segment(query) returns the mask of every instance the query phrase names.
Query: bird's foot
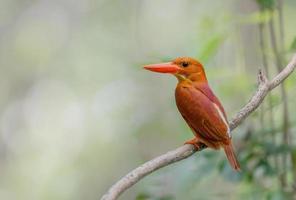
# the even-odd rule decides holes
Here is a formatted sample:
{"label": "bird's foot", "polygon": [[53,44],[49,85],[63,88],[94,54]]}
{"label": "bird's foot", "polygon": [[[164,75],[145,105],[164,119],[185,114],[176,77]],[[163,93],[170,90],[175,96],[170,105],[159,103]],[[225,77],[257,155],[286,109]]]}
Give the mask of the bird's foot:
{"label": "bird's foot", "polygon": [[194,146],[197,152],[198,151],[199,151],[207,147],[205,146],[207,145],[205,145],[199,141],[199,139],[195,137],[195,138],[192,139],[185,142],[184,144],[190,144]]}

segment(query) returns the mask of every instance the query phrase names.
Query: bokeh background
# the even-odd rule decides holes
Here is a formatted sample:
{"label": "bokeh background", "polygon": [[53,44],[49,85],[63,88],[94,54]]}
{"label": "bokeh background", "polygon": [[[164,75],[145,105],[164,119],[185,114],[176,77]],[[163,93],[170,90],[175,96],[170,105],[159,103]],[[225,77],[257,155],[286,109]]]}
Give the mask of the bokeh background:
{"label": "bokeh background", "polygon": [[[204,63],[211,86],[223,104],[230,118],[247,102],[257,86],[256,75],[260,67],[266,70],[270,78],[286,64],[296,50],[296,0],[212,0],[123,0],[0,0],[0,200],[52,200],[99,199],[115,181],[140,164],[179,146],[192,137],[192,133],[178,113],[174,100],[174,89],[177,82],[173,76],[151,73],[141,68],[145,64],[167,61],[178,56],[190,56],[198,59]],[[233,132],[233,139],[242,168],[242,173],[236,173],[231,170],[222,151],[205,150],[185,160],[160,170],[147,177],[125,193],[120,199],[154,200],[267,199],[273,200],[294,198],[296,193],[296,151],[295,147],[296,105],[296,75],[292,74],[286,82],[284,88],[278,88],[270,94],[261,107]]]}

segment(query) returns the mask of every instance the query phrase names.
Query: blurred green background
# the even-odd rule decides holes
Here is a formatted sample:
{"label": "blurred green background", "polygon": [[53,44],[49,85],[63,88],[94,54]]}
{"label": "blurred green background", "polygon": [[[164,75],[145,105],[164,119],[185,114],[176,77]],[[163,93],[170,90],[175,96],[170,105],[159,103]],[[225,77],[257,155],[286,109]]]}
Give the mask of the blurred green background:
{"label": "blurred green background", "polygon": [[[190,56],[198,59],[204,63],[211,86],[223,104],[230,118],[249,100],[257,85],[256,75],[260,67],[267,70],[270,78],[277,73],[277,67],[284,66],[296,50],[296,0],[264,0],[124,0],[0,0],[0,154],[0,200],[52,200],[99,199],[115,181],[140,164],[179,146],[192,137],[192,133],[178,113],[174,100],[174,89],[177,82],[173,76],[149,73],[141,68],[145,64],[167,61],[178,56]],[[222,151],[205,150],[183,161],[160,170],[147,177],[125,193],[120,199],[155,200],[269,199],[274,200],[296,198],[296,152],[295,145],[296,105],[296,75],[292,74],[285,83],[284,92],[288,98],[284,98],[280,87],[269,95],[261,107],[233,132],[233,140],[242,168],[242,173],[236,173],[231,170]]]}

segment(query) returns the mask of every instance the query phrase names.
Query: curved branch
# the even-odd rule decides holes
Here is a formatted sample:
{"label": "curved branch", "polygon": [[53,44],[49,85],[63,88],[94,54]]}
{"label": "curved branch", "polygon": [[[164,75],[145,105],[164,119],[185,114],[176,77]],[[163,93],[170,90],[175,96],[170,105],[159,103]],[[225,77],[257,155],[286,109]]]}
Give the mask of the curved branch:
{"label": "curved branch", "polygon": [[[115,183],[101,199],[102,200],[115,200],[126,190],[132,186],[147,175],[159,169],[168,165],[184,159],[190,156],[196,152],[195,148],[191,145],[187,144],[168,152],[162,155],[143,164],[132,171]],[[241,122],[259,106],[269,92],[283,82],[294,70],[296,66],[296,53],[287,66],[269,82],[264,74],[260,69],[258,75],[258,79],[259,85],[255,93],[251,98],[247,104],[236,114],[229,124],[231,130],[235,129]]]}

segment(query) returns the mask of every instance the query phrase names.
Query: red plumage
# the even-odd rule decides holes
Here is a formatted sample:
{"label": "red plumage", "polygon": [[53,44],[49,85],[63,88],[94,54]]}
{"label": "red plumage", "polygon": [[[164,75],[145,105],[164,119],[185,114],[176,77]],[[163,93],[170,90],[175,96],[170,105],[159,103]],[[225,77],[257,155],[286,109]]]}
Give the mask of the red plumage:
{"label": "red plumage", "polygon": [[229,127],[225,111],[222,105],[209,86],[207,80],[203,67],[199,62],[191,58],[185,57],[175,59],[175,60],[170,63],[151,65],[144,67],[147,69],[158,72],[167,73],[172,73],[178,78],[179,82],[176,88],[175,93],[176,103],[179,111],[195,135],[195,138],[186,142],[186,143],[195,145],[198,149],[200,143],[205,144],[207,147],[215,149],[223,148],[231,166],[235,170],[240,170],[240,166],[237,160],[233,149]]}
{"label": "red plumage", "polygon": [[185,120],[192,130],[198,141],[202,143],[211,148],[218,149],[221,147],[223,147],[229,161],[231,165],[235,170],[239,170],[240,167],[233,152],[233,146],[232,148],[231,138],[228,126],[223,120],[218,110],[219,108],[225,120],[227,120],[225,112],[220,102],[215,96],[209,87],[207,83],[200,83],[196,84],[188,82],[182,82],[178,84],[175,93],[176,103],[179,110],[181,114]]}

